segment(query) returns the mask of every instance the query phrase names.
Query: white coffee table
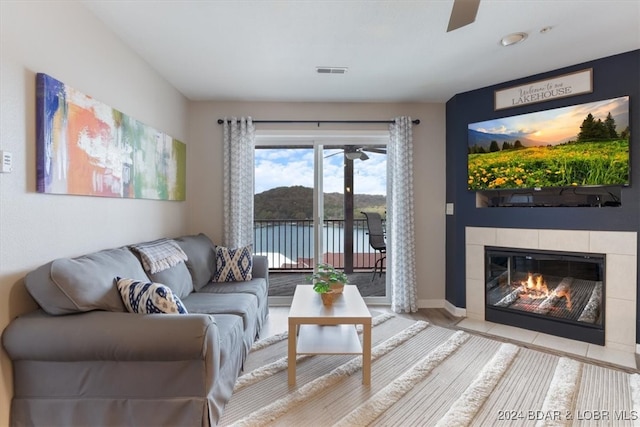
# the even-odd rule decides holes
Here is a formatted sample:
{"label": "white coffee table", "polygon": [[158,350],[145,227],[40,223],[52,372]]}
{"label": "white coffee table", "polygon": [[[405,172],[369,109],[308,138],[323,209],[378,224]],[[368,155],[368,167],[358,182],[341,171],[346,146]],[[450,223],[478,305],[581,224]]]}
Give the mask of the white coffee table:
{"label": "white coffee table", "polygon": [[[372,317],[356,286],[352,285],[345,285],[343,293],[336,298],[331,306],[323,306],[320,295],[313,290],[312,285],[297,285],[288,317],[288,385],[296,385],[296,355],[301,354],[309,355],[324,354],[362,354],[362,383],[370,386],[371,376],[371,339]],[[363,326],[361,343],[356,328],[359,323]]]}

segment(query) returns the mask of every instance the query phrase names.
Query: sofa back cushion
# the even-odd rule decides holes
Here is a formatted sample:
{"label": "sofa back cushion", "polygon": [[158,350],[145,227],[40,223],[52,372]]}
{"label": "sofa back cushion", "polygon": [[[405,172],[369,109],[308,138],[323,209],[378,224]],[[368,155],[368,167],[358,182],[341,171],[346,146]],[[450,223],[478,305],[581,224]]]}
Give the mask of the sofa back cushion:
{"label": "sofa back cushion", "polygon": [[126,277],[142,280],[149,280],[137,258],[128,248],[116,248],[102,251],[75,258],[64,258],[58,259],[28,274],[25,279],[25,284],[29,292],[44,311],[52,315],[58,315],[96,310],[117,311],[126,311],[115,283],[116,276]]}
{"label": "sofa back cushion", "polygon": [[185,263],[181,261],[174,266],[156,273],[149,273],[148,275],[153,282],[164,284],[170,288],[177,297],[184,298],[190,294],[194,289],[192,277]]}
{"label": "sofa back cushion", "polygon": [[216,270],[216,263],[215,246],[208,236],[202,233],[197,235],[185,236],[174,239],[186,254],[188,258],[185,263],[192,277],[193,285],[196,292],[211,281]]}

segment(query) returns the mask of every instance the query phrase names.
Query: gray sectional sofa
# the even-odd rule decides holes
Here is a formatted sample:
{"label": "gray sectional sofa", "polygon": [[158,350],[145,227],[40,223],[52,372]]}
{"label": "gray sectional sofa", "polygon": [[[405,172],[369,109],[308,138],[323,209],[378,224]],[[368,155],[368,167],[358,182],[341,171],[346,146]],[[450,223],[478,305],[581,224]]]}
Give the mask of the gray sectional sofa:
{"label": "gray sectional sofa", "polygon": [[[27,274],[24,284],[41,309],[14,319],[3,332],[2,343],[13,363],[14,387],[10,418],[12,425],[81,426],[115,425],[148,426],[208,426],[216,424],[230,396],[245,359],[268,314],[268,266],[266,257],[252,256],[252,278],[246,281],[214,283],[212,279],[215,269],[215,246],[205,234],[174,238],[188,259],[162,271],[151,274],[143,268],[138,254],[128,246],[106,250],[79,257],[55,260]],[[127,312],[114,281],[117,276],[166,284],[181,301],[188,314],[140,314]]]}

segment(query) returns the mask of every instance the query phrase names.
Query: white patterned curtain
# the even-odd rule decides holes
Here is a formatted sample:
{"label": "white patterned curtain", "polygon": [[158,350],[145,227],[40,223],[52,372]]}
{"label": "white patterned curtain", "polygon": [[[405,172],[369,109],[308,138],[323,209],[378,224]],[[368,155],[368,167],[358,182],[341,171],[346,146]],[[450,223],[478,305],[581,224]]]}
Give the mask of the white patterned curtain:
{"label": "white patterned curtain", "polygon": [[390,126],[390,140],[387,149],[387,198],[387,273],[389,277],[391,289],[391,309],[396,313],[406,312],[417,312],[417,298],[414,223],[413,168],[412,121],[410,117],[398,117]]}
{"label": "white patterned curtain", "polygon": [[228,247],[237,248],[253,243],[253,211],[254,189],[254,160],[255,130],[251,117],[238,119],[234,117],[228,120],[224,119],[224,199],[225,243]]}

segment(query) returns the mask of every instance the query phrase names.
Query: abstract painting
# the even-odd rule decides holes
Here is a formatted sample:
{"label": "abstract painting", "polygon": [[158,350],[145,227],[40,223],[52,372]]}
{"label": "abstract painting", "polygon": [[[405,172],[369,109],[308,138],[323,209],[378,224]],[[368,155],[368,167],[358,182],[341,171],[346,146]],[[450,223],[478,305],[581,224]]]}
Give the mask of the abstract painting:
{"label": "abstract painting", "polygon": [[36,77],[37,90],[36,115],[37,137],[36,157],[37,165],[37,191],[43,193],[165,200],[186,200],[186,145],[163,133],[70,87],[46,74],[38,73]]}

